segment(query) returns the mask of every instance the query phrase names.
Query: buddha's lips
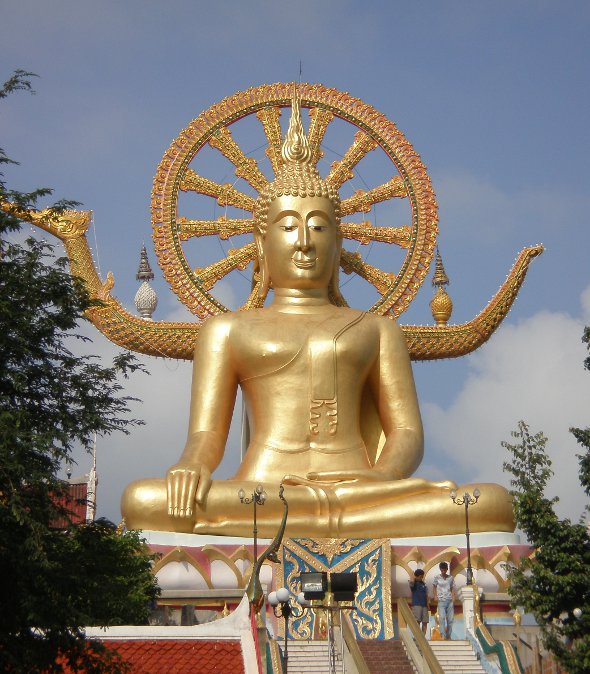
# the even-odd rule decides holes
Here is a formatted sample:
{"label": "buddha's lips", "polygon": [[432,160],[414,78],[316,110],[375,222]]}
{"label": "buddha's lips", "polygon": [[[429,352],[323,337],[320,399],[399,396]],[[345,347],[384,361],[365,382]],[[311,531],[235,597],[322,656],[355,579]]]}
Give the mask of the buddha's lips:
{"label": "buddha's lips", "polygon": [[303,269],[308,269],[314,267],[316,263],[317,258],[313,257],[314,258],[305,257],[302,253],[298,251],[292,256],[292,260],[296,267]]}

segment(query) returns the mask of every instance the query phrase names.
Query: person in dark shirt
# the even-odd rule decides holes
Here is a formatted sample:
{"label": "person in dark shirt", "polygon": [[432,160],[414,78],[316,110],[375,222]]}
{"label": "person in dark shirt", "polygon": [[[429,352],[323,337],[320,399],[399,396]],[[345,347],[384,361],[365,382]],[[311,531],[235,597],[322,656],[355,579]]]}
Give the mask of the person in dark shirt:
{"label": "person in dark shirt", "polygon": [[421,569],[416,569],[414,573],[414,577],[413,581],[408,581],[412,595],[412,611],[423,632],[426,633],[429,620],[428,595],[427,587],[424,581],[424,571]]}

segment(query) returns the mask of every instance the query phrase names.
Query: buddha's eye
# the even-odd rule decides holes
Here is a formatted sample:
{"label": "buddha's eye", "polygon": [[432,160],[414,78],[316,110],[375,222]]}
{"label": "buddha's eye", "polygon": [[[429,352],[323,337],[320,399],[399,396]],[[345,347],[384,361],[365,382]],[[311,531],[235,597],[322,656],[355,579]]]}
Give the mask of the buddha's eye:
{"label": "buddha's eye", "polygon": [[327,228],[329,224],[327,220],[322,217],[318,216],[312,216],[308,221],[308,226],[310,230],[315,231],[323,231]]}
{"label": "buddha's eye", "polygon": [[298,226],[296,219],[292,217],[286,217],[282,219],[278,222],[279,228],[284,231],[289,232],[296,230]]}

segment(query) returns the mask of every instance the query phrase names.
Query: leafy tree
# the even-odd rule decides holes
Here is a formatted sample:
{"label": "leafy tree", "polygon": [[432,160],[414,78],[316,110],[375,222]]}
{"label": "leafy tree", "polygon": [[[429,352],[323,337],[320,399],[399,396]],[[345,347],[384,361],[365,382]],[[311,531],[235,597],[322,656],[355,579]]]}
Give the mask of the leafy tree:
{"label": "leafy tree", "polygon": [[94,522],[71,527],[63,545],[56,551],[57,569],[77,568],[76,575],[68,577],[65,583],[57,577],[53,579],[55,584],[63,583],[72,594],[78,598],[77,607],[79,611],[81,624],[107,626],[137,624],[147,624],[151,611],[151,604],[157,595],[151,563],[153,556],[146,554],[144,542],[136,530],[118,533],[114,524],[103,518]]}
{"label": "leafy tree", "polygon": [[[580,462],[580,481],[587,495],[590,497],[590,428],[583,429],[575,428],[571,428],[570,430],[580,445],[585,448],[585,453],[577,456]],[[582,340],[588,347],[590,352],[590,326],[585,328],[584,334]],[[584,360],[584,365],[586,369],[590,370],[590,355]],[[586,509],[590,509],[589,505]]]}
{"label": "leafy tree", "polygon": [[[0,670],[10,672],[61,671],[62,664],[91,671],[122,671],[122,664],[99,645],[85,641],[80,625],[146,622],[148,606],[157,594],[156,582],[149,572],[150,559],[135,533],[120,535],[104,521],[60,532],[52,524],[67,515],[64,482],[57,477],[62,466],[72,463],[72,450],[77,442],[89,450],[94,433],[105,436],[115,431],[127,432],[138,421],[128,418],[130,398],[122,397],[120,379],[139,368],[130,354],[120,354],[109,368],[101,365],[94,357],[76,357],[66,346],[84,312],[92,303],[80,285],[67,271],[65,259],[56,257],[49,243],[29,237],[22,243],[21,220],[2,210],[1,202],[11,202],[23,209],[37,209],[39,200],[52,192],[45,188],[25,193],[8,188],[0,172],[0,388],[0,602]],[[17,71],[0,89],[0,99],[17,90],[31,90],[31,73]],[[0,148],[0,164],[16,164]],[[72,202],[58,202],[53,211],[77,205]]]}
{"label": "leafy tree", "polygon": [[[519,442],[502,444],[512,455],[511,462],[504,462],[504,470],[512,474],[515,519],[518,527],[523,530],[532,546],[536,549],[534,558],[522,560],[519,566],[509,571],[511,584],[509,590],[513,606],[522,606],[533,615],[540,626],[544,645],[570,674],[590,673],[590,530],[586,522],[573,523],[568,519],[560,520],[553,509],[558,498],[548,499],[545,495],[547,483],[553,473],[550,460],[545,451],[547,439],[542,433],[532,434],[525,422],[520,421],[512,436]],[[580,482],[586,493],[590,496],[590,429],[570,429],[587,452],[580,456]],[[590,331],[587,327],[583,340],[590,345]],[[584,363],[590,370],[590,357]]]}

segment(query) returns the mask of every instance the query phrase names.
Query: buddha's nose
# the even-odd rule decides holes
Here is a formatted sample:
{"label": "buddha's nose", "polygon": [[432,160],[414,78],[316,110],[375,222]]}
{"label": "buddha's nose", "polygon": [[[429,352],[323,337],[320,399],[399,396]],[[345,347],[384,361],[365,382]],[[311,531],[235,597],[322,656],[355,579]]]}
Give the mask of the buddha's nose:
{"label": "buddha's nose", "polygon": [[298,250],[305,252],[309,250],[311,246],[310,236],[310,232],[307,223],[300,223],[298,226],[298,237],[296,242],[296,246]]}

